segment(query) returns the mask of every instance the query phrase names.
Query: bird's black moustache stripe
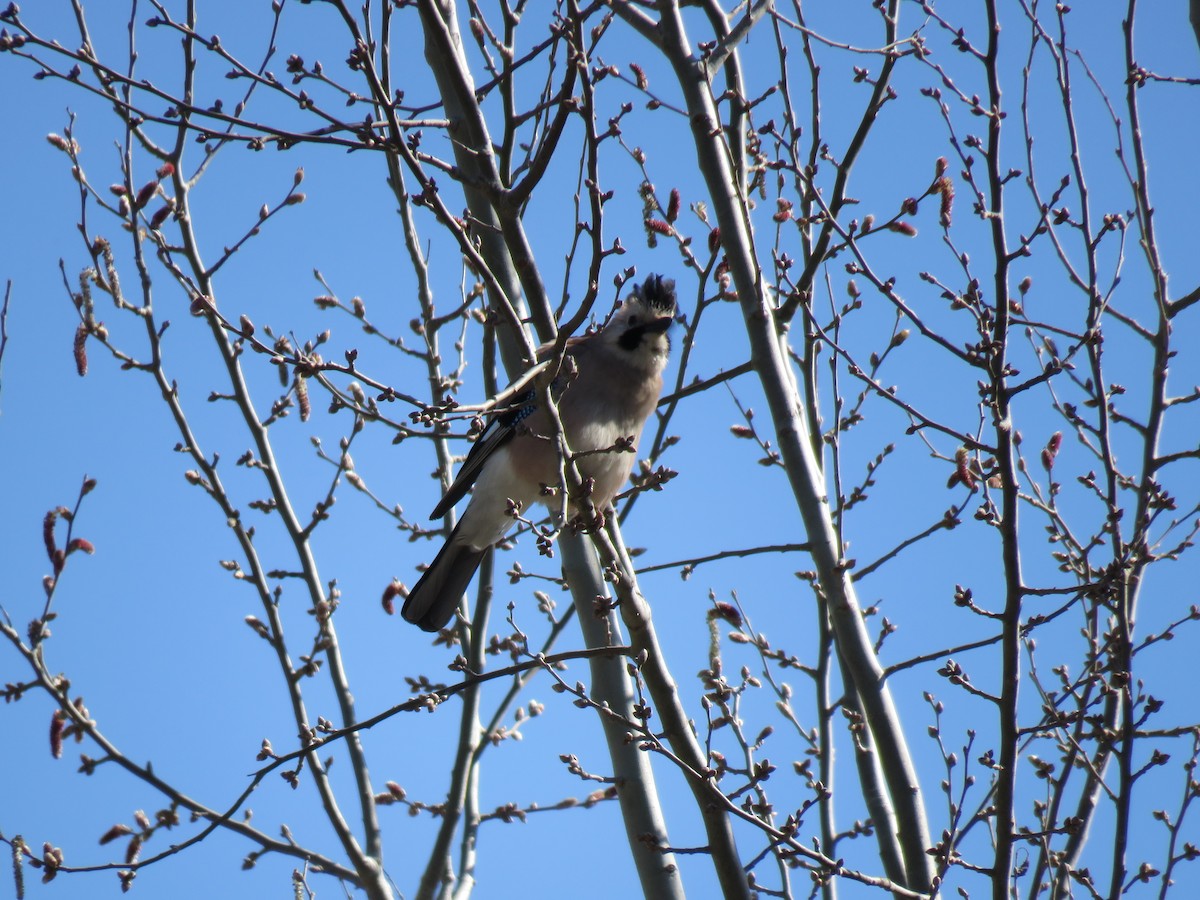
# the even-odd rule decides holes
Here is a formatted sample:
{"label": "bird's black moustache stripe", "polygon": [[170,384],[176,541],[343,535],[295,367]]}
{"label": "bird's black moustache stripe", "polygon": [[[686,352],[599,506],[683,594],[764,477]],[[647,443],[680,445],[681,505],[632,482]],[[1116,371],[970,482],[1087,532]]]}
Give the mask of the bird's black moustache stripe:
{"label": "bird's black moustache stripe", "polygon": [[618,345],[623,349],[630,351],[636,350],[641,344],[644,336],[649,333],[664,334],[669,327],[672,320],[668,318],[664,318],[647,323],[629,327],[623,331],[618,340]]}

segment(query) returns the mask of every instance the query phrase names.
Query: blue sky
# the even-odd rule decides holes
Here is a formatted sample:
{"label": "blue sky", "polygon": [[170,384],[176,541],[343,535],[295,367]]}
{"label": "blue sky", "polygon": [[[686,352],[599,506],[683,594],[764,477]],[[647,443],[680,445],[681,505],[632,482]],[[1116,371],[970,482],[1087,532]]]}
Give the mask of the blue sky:
{"label": "blue sky", "polygon": [[[75,526],[97,553],[72,557],[57,594],[48,667],[67,674],[110,739],[202,802],[222,809],[243,789],[263,738],[290,749],[294,730],[271,653],[241,620],[259,612],[253,592],[217,565],[238,551],[214,504],[183,478],[189,459],[173,451],[178,435],[149,377],[124,371],[93,344],[87,378],[76,375],[71,345],[78,319],[63,286],[59,259],[72,285],[87,259],[75,225],[80,199],[67,159],[43,138],[63,131],[71,110],[89,177],[99,187],[119,180],[116,122],[104,105],[54,80],[34,82],[28,63],[0,56],[5,216],[0,216],[0,282],[13,281],[0,402],[0,508],[4,509],[0,601],[19,629],[40,610],[47,564],[40,528],[46,509],[73,503],[85,474],[98,480]],[[307,202],[287,209],[223,268],[220,308],[305,339],[330,328],[330,358],[356,348],[364,372],[421,395],[423,367],[361,332],[352,319],[315,309],[317,268],[340,298],[363,297],[372,321],[387,334],[406,335],[415,310],[414,283],[380,157],[301,145],[285,155],[228,148],[220,154],[193,196],[203,251],[210,260],[252,225],[262,204],[279,203],[302,166]],[[728,432],[741,419],[731,394],[721,387],[701,401],[683,403],[669,430],[683,440],[661,460],[681,473],[664,491],[641,498],[624,532],[647,565],[739,547],[805,540],[782,472],[758,465],[755,447]],[[380,591],[394,576],[410,582],[437,545],[410,541],[366,498],[345,487],[315,542],[321,574],[343,592],[337,623],[359,712],[366,716],[408,698],[405,675],[450,680],[448,652],[379,608]],[[62,846],[70,866],[110,861],[96,841],[113,823],[163,806],[152,790],[108,765],[89,778],[73,773],[84,745],[50,759],[48,700],[32,695],[2,710],[0,831]],[[686,582],[672,571],[646,573],[641,582],[690,711],[700,716],[698,670],[707,664],[709,596],[739,595],[759,632],[809,663],[815,648],[811,597],[792,573],[809,565],[804,557],[770,555],[700,567]],[[487,823],[480,836],[477,897],[636,894],[615,804],[595,808],[533,814],[525,824]],[[999,601],[993,536],[972,521],[972,500],[959,527],[861,583],[861,598],[901,627],[884,645],[884,665],[985,634],[985,627],[952,607],[953,585],[970,583],[985,604]],[[871,497],[846,520],[852,555],[865,564],[967,497],[943,487],[949,471],[919,440],[904,437],[905,417],[875,402],[865,425],[843,447],[850,480],[891,440],[899,443]],[[481,808],[583,797],[595,787],[568,775],[557,756],[575,752],[591,772],[607,771],[606,755],[594,717],[562,700],[541,679],[525,695],[548,709],[520,727],[522,737],[486,751]],[[1200,119],[1194,88],[1156,84],[1141,92],[1159,235],[1173,287],[1180,295],[1200,283],[1194,221],[1200,178],[1194,159]],[[227,388],[201,321],[189,315],[187,299],[156,269],[155,314],[169,321],[167,366],[206,452],[223,455],[222,473],[243,505],[263,493],[254,475],[232,465],[249,444],[231,404],[205,400]],[[436,713],[398,716],[364,736],[376,788],[393,779],[425,803],[441,802],[457,731],[456,701]],[[290,859],[266,858],[251,872],[239,871],[247,842],[220,835],[138,875],[141,896],[278,896],[289,890]],[[927,182],[945,141],[927,104],[911,120],[893,119],[856,168],[856,191],[882,218]],[[382,500],[423,524],[439,493],[427,444],[368,427],[351,447],[358,472]],[[966,728],[994,728],[927,665],[892,681],[925,786],[934,832],[941,828],[940,763],[924,730],[933,721],[920,693],[933,689],[946,703],[945,742],[961,746]],[[678,275],[685,298],[696,289],[669,243],[645,246],[634,161],[609,145],[606,174],[616,192],[605,226],[630,252],[604,271],[603,304],[618,265]],[[316,401],[312,420],[284,419],[271,434],[301,515],[324,495],[333,470],[313,452],[314,437],[332,454],[351,423]],[[626,127],[661,192],[678,186],[687,204],[704,198],[682,121],[637,107]],[[551,296],[561,296],[578,160],[559,159],[526,220]],[[970,424],[975,385],[910,340],[885,374],[926,410]],[[285,822],[299,841],[336,852],[309,782],[295,792],[273,776],[250,799],[254,824],[274,835]],[[1153,70],[1194,77],[1199,59],[1182,4],[1145,4],[1138,45]],[[1191,679],[1196,635],[1188,631],[1156,651],[1145,673],[1176,724],[1200,721]],[[394,806],[382,809],[389,874],[411,894],[437,823]],[[328,8],[289,6],[274,69],[291,53],[339,64],[346,49]],[[1101,211],[1125,211],[1103,104],[1080,87],[1080,114]],[[934,210],[925,208],[916,240],[897,237],[878,256],[918,298],[917,270],[945,271],[954,254],[939,241]],[[748,353],[736,304],[717,304],[694,350],[692,374],[707,376],[743,363]],[[1118,6],[1106,1],[1071,24],[1115,102],[1120,100]],[[1196,603],[1197,563],[1155,568],[1138,627],[1152,633]],[[779,766],[778,805],[797,804],[802,785],[783,778],[805,747],[773,716],[773,698],[760,691],[745,699],[746,732],[777,726],[765,753]],[[866,92],[848,78],[849,60],[828,54],[826,136],[837,156]],[[251,55],[263,42],[267,4],[216,3],[204,18],[234,52]],[[678,774],[659,765],[672,841],[686,848],[704,843]],[[463,276],[457,252],[423,219],[440,309],[453,308]],[[1074,299],[1045,251],[1029,262],[1034,302],[1050,317],[1069,314]],[[1031,103],[1048,182],[1064,167],[1050,80]],[[164,87],[177,78],[176,41],[160,29],[139,35],[142,69]],[[28,896],[116,897],[117,878],[108,873],[63,877]],[[876,40],[853,30],[869,4],[813,12],[813,27],[862,46]],[[27,3],[26,21],[70,45],[71,20],[64,3]],[[541,634],[529,585],[502,586],[492,628],[511,599],[521,626]],[[404,36],[398,77],[415,97],[430,92],[419,49]],[[1020,408],[1035,448],[1061,427],[1041,395]],[[868,347],[892,328],[892,314],[869,307],[845,340]],[[1147,811],[1178,796],[1180,756],[1139,796]],[[637,37],[615,25],[602,55],[619,66],[647,55]],[[256,358],[246,368],[261,413],[280,392],[273,368]],[[1135,392],[1144,379],[1138,346],[1115,337],[1111,356]],[[284,614],[298,655],[311,629],[302,596],[285,591]],[[702,856],[679,856],[692,896],[716,896],[710,867]],[[133,354],[145,347],[138,323],[108,307],[99,318]],[[96,10],[93,35],[101,49],[119,52],[125,21]],[[756,86],[769,84],[770,41],[763,31],[746,49]],[[1195,447],[1196,415],[1185,411],[1167,428],[1165,446]],[[979,232],[960,184],[956,235],[977,254]],[[1119,296],[1131,309],[1146,309],[1144,277],[1132,261]],[[769,436],[765,407],[752,377],[731,386]],[[288,568],[287,548],[265,516],[260,525],[263,556]],[[500,563],[554,572],[526,539]],[[320,678],[307,687],[312,713],[335,719],[334,699]],[[1181,395],[1200,379],[1197,362],[1185,353],[1172,364]],[[903,67],[896,86],[906,104],[933,76]],[[994,660],[984,653],[962,658],[978,684],[994,683]],[[1049,581],[1056,577],[1042,545],[1030,542],[1030,573]],[[1194,503],[1195,463],[1174,477],[1182,508]],[[459,399],[483,400],[478,363],[472,358]],[[1043,637],[1077,657],[1072,620]],[[22,662],[0,648],[0,681],[23,680]],[[746,648],[729,646],[725,670],[762,665]],[[1082,472],[1090,463],[1069,439],[1058,465]],[[838,263],[827,274],[834,302],[844,303],[846,275]],[[850,750],[841,732],[841,787],[853,791]],[[215,67],[200,79],[214,99],[229,89]],[[668,73],[647,63],[653,87],[673,98]],[[865,838],[845,856],[873,870]],[[115,222],[94,218],[91,232],[121,238]],[[682,221],[702,246],[707,230],[685,211]],[[811,716],[808,685],[797,675],[798,707]],[[296,122],[299,114],[266,103],[261,113]],[[1020,66],[1026,44],[1014,40],[1008,65]],[[333,767],[335,783],[349,788],[343,757]],[[759,215],[759,240],[769,245],[770,216]],[[1200,877],[1184,870],[1179,897]],[[1071,511],[1084,513],[1085,501],[1066,496]],[[135,183],[154,167],[139,158]],[[742,832],[747,857],[760,845]],[[942,310],[933,320],[962,327]],[[848,800],[842,824],[859,814]]]}

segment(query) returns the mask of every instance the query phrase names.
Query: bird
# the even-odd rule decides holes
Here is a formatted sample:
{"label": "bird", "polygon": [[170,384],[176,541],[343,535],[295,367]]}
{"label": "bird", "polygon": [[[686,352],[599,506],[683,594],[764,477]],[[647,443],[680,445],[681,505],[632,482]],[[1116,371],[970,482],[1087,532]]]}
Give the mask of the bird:
{"label": "bird", "polygon": [[[555,399],[566,439],[583,479],[592,483],[591,500],[602,513],[630,476],[641,431],[659,401],[670,348],[669,330],[677,312],[675,281],[653,273],[633,289],[601,329],[566,341],[563,363],[550,390]],[[513,502],[527,510],[534,501],[556,502],[545,487],[559,485],[561,460],[550,415],[541,405],[533,388],[492,418],[470,450],[451,486],[429,516],[432,520],[442,517],[474,487],[470,501],[440,551],[407,595],[401,617],[428,632],[438,632],[450,622],[486,551],[504,536],[513,523]],[[539,362],[552,358],[552,342],[538,349]]]}

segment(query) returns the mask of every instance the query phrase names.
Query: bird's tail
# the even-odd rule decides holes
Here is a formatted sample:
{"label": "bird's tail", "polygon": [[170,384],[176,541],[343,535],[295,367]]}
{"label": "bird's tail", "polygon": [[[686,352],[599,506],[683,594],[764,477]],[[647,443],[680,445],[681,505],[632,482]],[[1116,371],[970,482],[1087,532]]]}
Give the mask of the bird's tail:
{"label": "bird's tail", "polygon": [[460,601],[488,549],[477,550],[464,541],[458,540],[458,526],[407,596],[401,611],[403,618],[428,632],[437,632],[451,620]]}

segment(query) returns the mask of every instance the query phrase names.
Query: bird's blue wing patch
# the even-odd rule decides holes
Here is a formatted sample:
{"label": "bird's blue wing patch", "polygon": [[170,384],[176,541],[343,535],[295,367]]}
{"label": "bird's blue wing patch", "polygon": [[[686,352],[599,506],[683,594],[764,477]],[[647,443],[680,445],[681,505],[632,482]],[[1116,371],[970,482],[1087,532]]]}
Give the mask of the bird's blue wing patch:
{"label": "bird's blue wing patch", "polygon": [[440,518],[464,497],[473,485],[490,456],[511,439],[520,423],[535,411],[537,407],[535,390],[529,389],[510,405],[493,416],[469,452],[450,487],[430,515],[431,519]]}

